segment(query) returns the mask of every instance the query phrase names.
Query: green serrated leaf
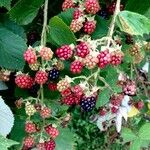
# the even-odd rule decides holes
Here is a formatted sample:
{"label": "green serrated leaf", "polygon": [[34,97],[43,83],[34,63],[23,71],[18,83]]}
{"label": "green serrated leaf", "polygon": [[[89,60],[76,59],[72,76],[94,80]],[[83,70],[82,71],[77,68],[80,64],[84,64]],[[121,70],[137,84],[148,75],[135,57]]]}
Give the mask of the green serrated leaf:
{"label": "green serrated leaf", "polygon": [[137,138],[135,134],[130,130],[132,129],[127,128],[123,128],[121,134],[122,139],[123,137],[124,142],[127,142],[135,140]]}
{"label": "green serrated leaf", "polygon": [[18,142],[11,140],[6,138],[1,135],[0,136],[0,149],[3,150],[9,150],[7,149],[11,147],[11,146],[19,144]]}
{"label": "green serrated leaf", "polygon": [[38,12],[39,8],[40,8],[44,1],[45,0],[21,0],[19,1],[18,1],[16,5],[14,7],[13,6],[9,12],[9,14],[11,18],[12,19],[18,23],[18,24],[25,25],[29,24],[36,16]]}
{"label": "green serrated leaf", "polygon": [[139,133],[139,135],[140,139],[145,140],[150,140],[150,123],[146,123],[140,128]]}
{"label": "green serrated leaf", "polygon": [[20,70],[22,70],[24,66],[24,63],[23,54],[27,47],[26,45],[26,41],[21,37],[18,35],[14,33],[14,31],[1,23],[0,24],[0,66],[5,68],[15,70],[15,69]]}
{"label": "green serrated leaf", "polygon": [[121,31],[125,32],[132,35],[139,35],[143,36],[144,33],[149,34],[150,30],[150,20],[144,16],[137,13],[132,12],[128,11],[122,11],[118,14],[116,22]]}
{"label": "green serrated leaf", "polygon": [[141,141],[138,137],[137,139],[133,141],[130,147],[130,150],[140,150],[141,145]]}
{"label": "green serrated leaf", "polygon": [[65,10],[67,11],[62,12],[57,16],[60,17],[64,22],[65,23],[66,23],[69,27],[73,18],[73,14],[74,10],[73,8],[69,9]]}
{"label": "green serrated leaf", "polygon": [[73,149],[74,141],[74,136],[72,132],[67,128],[62,128],[64,129],[60,128],[59,129],[59,133],[60,133],[58,137],[57,137],[55,141],[56,143],[56,150],[72,150]]}
{"label": "green serrated leaf", "polygon": [[150,18],[150,11],[149,0],[138,0],[138,2],[137,4],[137,0],[131,0],[129,1],[128,1],[126,5],[125,10],[127,10],[139,13],[144,15],[149,18]]}
{"label": "green serrated leaf", "polygon": [[109,102],[110,94],[110,93],[109,89],[103,89],[105,90],[101,91],[98,97],[97,103],[96,104],[96,108],[98,108],[105,105],[105,104]]}
{"label": "green serrated leaf", "polygon": [[50,41],[49,39],[51,38],[57,45],[58,46],[66,44],[73,44],[71,43],[75,44],[76,43],[76,39],[74,34],[70,29],[63,21],[63,20],[56,16],[57,17],[53,17],[50,21],[49,23],[50,31],[48,34],[48,40]]}
{"label": "green serrated leaf", "polygon": [[9,11],[11,4],[11,0],[0,0],[0,7],[4,7],[8,9]]}
{"label": "green serrated leaf", "polygon": [[96,15],[95,20],[97,21],[96,28],[93,34],[92,33],[92,38],[94,39],[103,38],[101,37],[106,36],[109,28],[109,23],[111,22],[105,19],[102,19],[100,16]]}

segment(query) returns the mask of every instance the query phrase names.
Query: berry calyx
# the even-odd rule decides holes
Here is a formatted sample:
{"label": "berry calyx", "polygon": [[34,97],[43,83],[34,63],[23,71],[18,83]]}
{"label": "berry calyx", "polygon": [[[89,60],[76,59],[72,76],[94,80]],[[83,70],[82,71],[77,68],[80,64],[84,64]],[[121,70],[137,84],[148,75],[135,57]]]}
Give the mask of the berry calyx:
{"label": "berry calyx", "polygon": [[64,45],[62,46],[56,50],[56,55],[62,60],[67,60],[72,57],[73,51],[71,47],[72,46],[66,45]]}
{"label": "berry calyx", "polygon": [[85,8],[87,13],[91,14],[95,14],[100,10],[100,6],[98,2],[98,0],[85,0]]}
{"label": "berry calyx", "polygon": [[51,140],[45,142],[45,150],[54,150],[56,146],[55,141],[51,139]]}
{"label": "berry calyx", "polygon": [[24,56],[24,60],[28,62],[28,64],[35,64],[37,60],[36,51],[35,53],[34,49],[30,48],[28,48],[26,52],[25,50]]}
{"label": "berry calyx", "polygon": [[99,68],[103,69],[101,68],[103,68],[110,63],[111,59],[111,56],[109,50],[107,49],[108,50],[101,51],[97,57],[99,60],[98,64]]}
{"label": "berry calyx", "polygon": [[53,125],[49,125],[45,127],[45,129],[46,133],[50,135],[52,138],[56,138],[59,134],[59,133],[58,129],[52,126]]}
{"label": "berry calyx", "polygon": [[80,42],[76,47],[76,55],[82,58],[85,58],[90,52],[89,46],[88,43],[84,42]]}
{"label": "berry calyx", "polygon": [[75,60],[75,61],[71,63],[70,67],[70,71],[74,74],[80,74],[83,68],[83,63],[77,60]]}
{"label": "berry calyx", "polygon": [[91,97],[83,97],[80,102],[80,105],[83,110],[87,112],[88,112],[92,111],[95,106],[96,102],[96,98],[93,96],[89,96]]}
{"label": "berry calyx", "polygon": [[40,70],[42,71],[38,71],[35,76],[35,82],[42,85],[43,84],[45,84],[48,79],[48,74],[44,71]]}
{"label": "berry calyx", "polygon": [[83,28],[84,32],[88,34],[92,34],[95,30],[96,26],[96,21],[92,20],[94,21],[86,21],[84,24]]}
{"label": "berry calyx", "polygon": [[33,84],[33,80],[29,75],[25,74],[20,74],[16,76],[15,81],[16,85],[21,88],[27,88],[27,89],[31,88]]}
{"label": "berry calyx", "polygon": [[23,145],[28,148],[34,147],[33,146],[35,143],[34,138],[30,136],[28,138],[27,136],[24,140]]}
{"label": "berry calyx", "polygon": [[25,131],[28,133],[35,133],[36,131],[36,125],[32,122],[26,122],[25,127]]}
{"label": "berry calyx", "polygon": [[83,22],[80,18],[78,19],[73,19],[70,25],[70,29],[75,33],[79,31],[80,31],[80,30],[83,26]]}
{"label": "berry calyx", "polygon": [[48,75],[48,79],[51,80],[55,80],[59,78],[59,70],[55,68],[53,68],[53,69],[49,71]]}
{"label": "berry calyx", "polygon": [[41,57],[43,60],[47,60],[48,61],[52,59],[53,55],[53,53],[51,49],[47,47],[43,47],[39,50],[41,51],[39,52]]}
{"label": "berry calyx", "polygon": [[40,112],[40,116],[45,119],[45,118],[49,118],[51,115],[51,111],[52,113],[51,109],[50,109],[47,107],[43,107]]}

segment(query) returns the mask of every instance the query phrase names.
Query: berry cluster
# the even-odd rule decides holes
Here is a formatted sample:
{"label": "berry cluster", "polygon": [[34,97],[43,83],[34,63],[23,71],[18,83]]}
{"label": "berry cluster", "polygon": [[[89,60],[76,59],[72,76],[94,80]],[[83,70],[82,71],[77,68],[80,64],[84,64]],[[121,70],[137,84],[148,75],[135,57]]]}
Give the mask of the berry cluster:
{"label": "berry cluster", "polygon": [[99,4],[98,0],[89,0],[81,1],[79,0],[75,2],[73,0],[67,1],[69,0],[64,0],[63,5],[62,3],[62,8],[64,11],[68,9],[68,8],[72,8],[75,7],[75,9],[73,15],[73,19],[70,25],[70,27],[73,32],[77,32],[81,30],[82,27],[83,29],[83,31],[88,34],[92,34],[95,30],[96,26],[96,22],[94,18],[96,13],[101,9]]}

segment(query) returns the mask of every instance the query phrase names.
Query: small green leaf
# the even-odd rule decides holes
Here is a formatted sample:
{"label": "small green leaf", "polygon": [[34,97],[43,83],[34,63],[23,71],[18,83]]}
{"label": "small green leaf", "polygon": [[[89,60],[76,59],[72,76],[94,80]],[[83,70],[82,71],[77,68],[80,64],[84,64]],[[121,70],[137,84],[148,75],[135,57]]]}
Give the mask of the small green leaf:
{"label": "small green leaf", "polygon": [[72,132],[67,128],[62,128],[64,129],[60,128],[59,131],[60,134],[59,135],[56,139],[55,141],[56,143],[56,150],[72,150],[73,149],[74,141],[74,136]]}
{"label": "small green leaf", "polygon": [[145,140],[150,140],[150,123],[146,123],[140,128],[139,133],[139,135],[140,139]]}
{"label": "small green leaf", "polygon": [[4,7],[8,9],[9,11],[11,4],[11,0],[0,0],[0,7]]}
{"label": "small green leaf", "polygon": [[7,26],[3,25],[5,24],[0,23],[0,66],[9,69],[13,69],[22,70],[24,66],[24,63],[23,54],[27,47],[26,45],[26,41],[21,37],[18,35]]}
{"label": "small green leaf", "polygon": [[48,34],[48,41],[52,41],[51,40],[55,43],[52,44],[56,44],[58,46],[66,44],[73,44],[71,43],[75,44],[76,43],[76,39],[75,36],[68,26],[63,22],[63,20],[56,16],[54,17],[50,20],[49,25],[50,30]]}
{"label": "small green leaf", "polygon": [[94,32],[92,35],[92,38],[94,39],[103,38],[101,37],[106,36],[109,28],[109,21],[105,19],[103,19],[99,16],[97,14],[95,18],[97,22],[95,31]]}
{"label": "small green leaf", "polygon": [[98,108],[105,105],[105,104],[109,102],[110,94],[109,88],[108,90],[107,88],[102,91],[100,93],[98,97],[97,103],[96,104],[96,108]]}
{"label": "small green leaf", "polygon": [[116,22],[120,29],[122,31],[132,35],[139,35],[143,36],[144,33],[149,34],[150,30],[150,20],[144,16],[137,13],[132,12],[128,11],[122,11],[118,14],[117,19],[117,21]]}
{"label": "small green leaf", "polygon": [[18,142],[11,140],[6,138],[1,135],[0,136],[0,149],[3,150],[9,150],[7,149],[11,147],[11,146],[19,144]]}
{"label": "small green leaf", "polygon": [[22,0],[18,1],[14,7],[13,6],[9,12],[11,19],[12,19],[17,22],[17,23],[22,25],[26,25],[31,22],[32,22],[32,21],[36,16],[41,5],[43,4],[44,0]]}
{"label": "small green leaf", "polygon": [[140,150],[141,145],[141,141],[138,137],[137,139],[133,141],[130,147],[130,150]]}
{"label": "small green leaf", "polygon": [[122,139],[123,137],[124,142],[127,142],[132,141],[136,139],[136,135],[130,130],[132,129],[127,128],[123,128],[121,134]]}
{"label": "small green leaf", "polygon": [[64,22],[65,23],[66,23],[69,27],[73,18],[73,14],[74,10],[73,8],[69,9],[65,10],[67,11],[62,12],[57,16],[60,17]]}

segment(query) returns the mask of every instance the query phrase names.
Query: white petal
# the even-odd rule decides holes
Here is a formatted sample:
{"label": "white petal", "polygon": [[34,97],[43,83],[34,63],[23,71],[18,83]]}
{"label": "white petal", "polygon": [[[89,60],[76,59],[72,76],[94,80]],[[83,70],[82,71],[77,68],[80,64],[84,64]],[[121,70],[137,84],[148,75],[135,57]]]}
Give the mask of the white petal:
{"label": "white petal", "polygon": [[116,128],[117,132],[120,132],[121,131],[122,121],[122,115],[119,113],[118,112],[116,119]]}
{"label": "white petal", "polygon": [[143,70],[148,73],[149,69],[149,62],[146,62],[142,68],[142,70]]}
{"label": "white petal", "polygon": [[9,107],[5,104],[4,100],[0,97],[0,134],[6,137],[10,132],[14,124],[14,117],[12,112]]}
{"label": "white petal", "polygon": [[122,101],[122,104],[121,105],[125,107],[129,106],[128,103],[130,99],[131,98],[127,95],[125,95]]}
{"label": "white petal", "polygon": [[128,114],[127,113],[128,111],[126,107],[120,107],[119,109],[119,113],[123,116],[126,121],[127,121]]}

